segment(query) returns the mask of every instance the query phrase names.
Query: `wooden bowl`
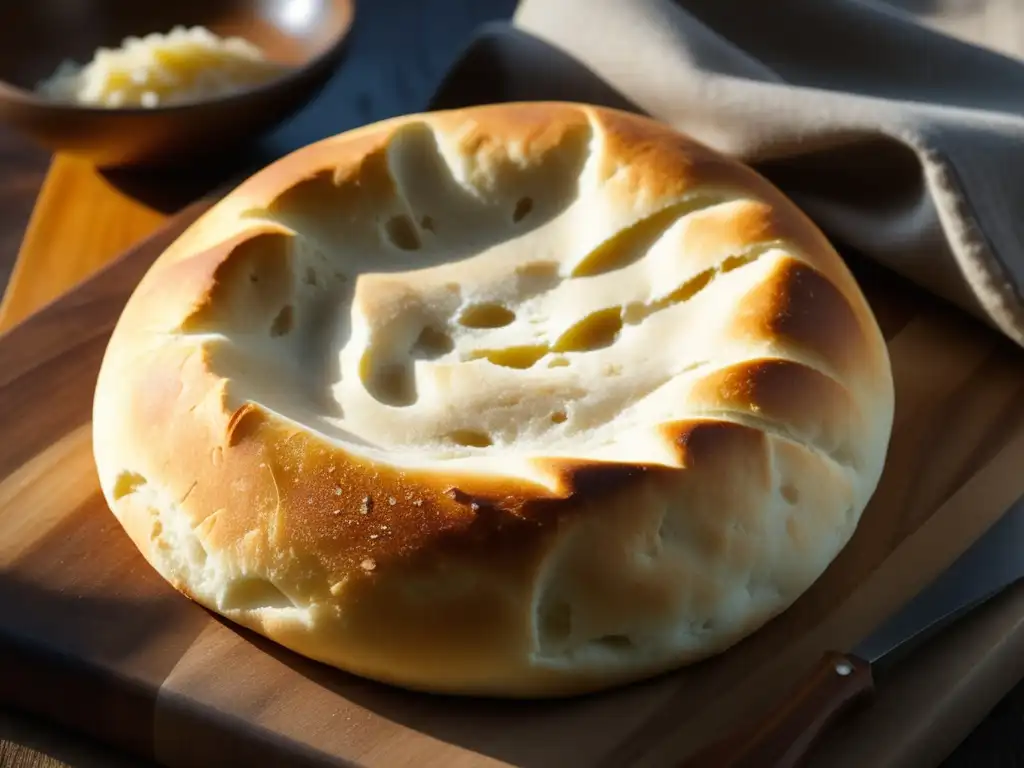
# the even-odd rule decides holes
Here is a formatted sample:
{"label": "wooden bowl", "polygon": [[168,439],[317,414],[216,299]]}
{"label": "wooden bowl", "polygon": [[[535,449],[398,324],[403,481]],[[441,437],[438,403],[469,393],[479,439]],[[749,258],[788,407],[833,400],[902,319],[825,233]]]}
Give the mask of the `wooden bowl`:
{"label": "wooden bowl", "polygon": [[[168,166],[233,149],[263,134],[308,102],[328,80],[339,58],[354,15],[353,0],[81,0],[20,0],[6,4],[0,31],[0,119],[47,149],[85,156],[99,166]],[[98,47],[119,47],[125,37],[168,32],[176,25],[201,25],[222,36],[239,35],[261,48],[267,58],[289,66],[286,74],[263,85],[209,100],[150,108],[105,108],[55,102],[33,92],[39,82],[51,76],[63,60],[89,63]]]}

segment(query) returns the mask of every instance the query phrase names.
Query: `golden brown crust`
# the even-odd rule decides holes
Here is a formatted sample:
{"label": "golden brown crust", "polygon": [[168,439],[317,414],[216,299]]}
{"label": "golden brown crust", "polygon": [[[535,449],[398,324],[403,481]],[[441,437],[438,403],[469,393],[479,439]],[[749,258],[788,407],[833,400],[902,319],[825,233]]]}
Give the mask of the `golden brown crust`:
{"label": "golden brown crust", "polygon": [[810,221],[758,174],[644,117],[570,104],[512,104],[394,119],[306,147],[253,176],[202,218],[157,260],[128,303],[108,347],[95,394],[95,453],[105,496],[136,546],[174,586],[210,608],[310,657],[395,684],[438,691],[527,696],[574,693],[637,679],[722,650],[784,608],[814,581],[848,539],[879,478],[892,422],[892,382],[886,350],[871,311],[841,260]]}

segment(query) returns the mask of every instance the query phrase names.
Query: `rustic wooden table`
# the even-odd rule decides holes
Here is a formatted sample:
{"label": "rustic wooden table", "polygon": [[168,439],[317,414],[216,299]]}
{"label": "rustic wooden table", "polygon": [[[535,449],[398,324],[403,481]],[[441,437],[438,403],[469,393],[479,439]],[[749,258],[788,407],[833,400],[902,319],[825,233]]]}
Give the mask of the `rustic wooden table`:
{"label": "rustic wooden table", "polygon": [[[101,176],[82,162],[63,157],[51,158],[10,133],[0,129],[0,275],[0,289],[8,285],[0,311],[0,333],[58,295],[152,231],[190,198],[201,194],[240,166],[210,169],[201,178],[191,174],[160,180]],[[515,0],[378,0],[360,5],[348,59],[316,105],[265,142],[259,153],[240,162],[251,165],[284,149],[373,120],[422,108],[439,78],[474,28],[483,20],[509,17]],[[1024,53],[1024,3],[1019,0],[888,0],[933,26],[1015,56]],[[138,764],[58,728],[13,712],[0,710],[0,766],[117,766]],[[1024,765],[1024,682],[1008,695],[947,761],[948,768]],[[56,209],[61,209],[63,236],[47,223]],[[88,206],[67,206],[67,199],[91,201]],[[156,186],[163,191],[159,199],[151,194]]]}

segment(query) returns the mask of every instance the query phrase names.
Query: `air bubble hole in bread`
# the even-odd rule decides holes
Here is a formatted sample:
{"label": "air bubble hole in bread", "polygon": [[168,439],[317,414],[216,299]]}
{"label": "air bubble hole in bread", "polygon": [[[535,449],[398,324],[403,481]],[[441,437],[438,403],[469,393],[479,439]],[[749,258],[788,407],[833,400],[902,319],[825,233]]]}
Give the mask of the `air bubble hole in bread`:
{"label": "air bubble hole in bread", "polygon": [[134,292],[108,345],[95,396],[95,456],[107,502],[139,549],[165,580],[204,606],[310,657],[361,675],[415,689],[500,696],[560,696],[626,683],[721,652],[787,607],[814,582],[847,542],[880,478],[893,419],[893,390],[888,356],[874,317],[845,265],[811,221],[754,171],[642,116],[569,104],[511,104],[396,118],[311,145],[260,171],[221,201],[164,252]]}

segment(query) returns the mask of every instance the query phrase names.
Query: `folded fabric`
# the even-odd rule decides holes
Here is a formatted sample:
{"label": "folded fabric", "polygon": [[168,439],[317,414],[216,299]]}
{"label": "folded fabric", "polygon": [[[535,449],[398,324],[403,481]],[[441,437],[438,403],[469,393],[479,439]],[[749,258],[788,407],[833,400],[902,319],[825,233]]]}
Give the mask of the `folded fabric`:
{"label": "folded fabric", "polygon": [[977,316],[1024,345],[1024,62],[937,33],[883,4],[869,0],[683,0],[522,0],[512,24],[495,24],[482,29],[452,69],[434,98],[433,108],[501,101],[558,99],[601,104],[644,112],[756,167],[800,205],[842,247],[852,248]]}

